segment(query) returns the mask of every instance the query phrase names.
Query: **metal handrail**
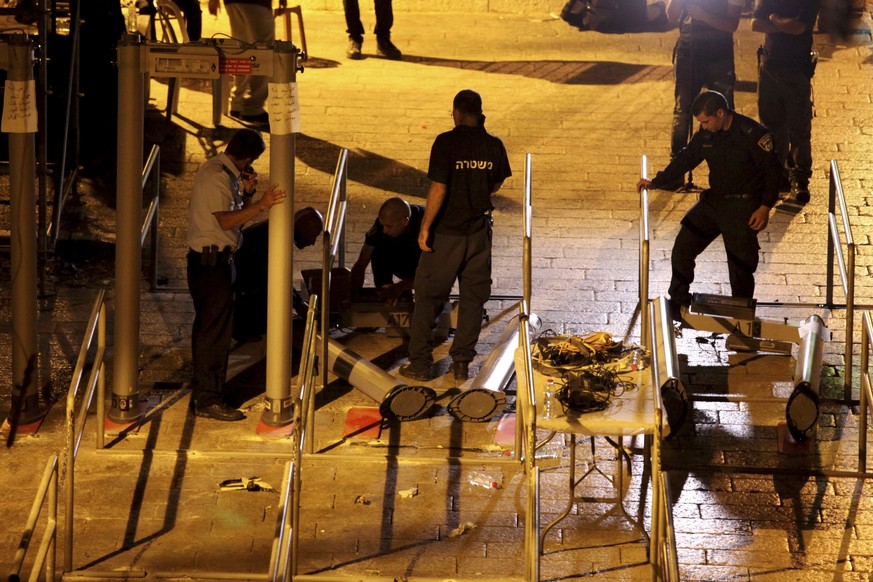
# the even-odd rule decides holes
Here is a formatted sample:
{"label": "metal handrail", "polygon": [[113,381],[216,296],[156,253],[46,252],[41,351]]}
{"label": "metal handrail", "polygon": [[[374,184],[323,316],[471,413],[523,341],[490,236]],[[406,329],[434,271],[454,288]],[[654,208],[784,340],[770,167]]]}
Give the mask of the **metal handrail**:
{"label": "metal handrail", "polygon": [[871,378],[869,368],[870,346],[873,341],[873,318],[870,311],[865,310],[862,314],[860,367],[859,424],[859,448],[858,455],[860,472],[866,472],[867,459],[868,416],[871,412],[870,405],[873,400],[873,382]]}
{"label": "metal handrail", "polygon": [[11,570],[8,576],[9,582],[19,582],[21,569],[33,535],[37,521],[47,498],[48,502],[48,513],[45,528],[33,567],[28,578],[29,582],[37,582],[40,578],[40,568],[45,565],[45,582],[54,582],[55,576],[57,525],[58,462],[58,454],[53,454],[48,461],[28,517]]}
{"label": "metal handrail", "polygon": [[316,333],[315,319],[318,308],[318,296],[314,295],[310,298],[298,375],[298,389],[295,395],[294,409],[295,419],[294,448],[296,464],[296,469],[291,476],[292,500],[291,511],[291,529],[290,540],[283,550],[285,554],[282,559],[285,566],[283,579],[297,575],[299,551],[300,495],[302,488],[302,461],[305,449],[312,453],[314,442],[309,422],[314,414],[314,399],[312,394],[314,386],[314,360]]}
{"label": "metal handrail", "polygon": [[669,582],[676,582],[680,580],[678,564],[678,558],[675,537],[675,530],[672,512],[670,508],[670,501],[672,497],[668,474],[664,471],[660,471],[656,477],[660,482],[661,493],[657,502],[661,507],[663,517],[661,535],[663,539],[659,539],[656,548],[658,553],[655,574],[661,580]]}
{"label": "metal handrail", "polygon": [[[98,394],[98,427],[96,447],[102,449],[104,444],[103,420],[104,416],[105,370],[104,356],[106,349],[106,321],[105,290],[100,288],[91,312],[66,398],[66,431],[67,441],[65,449],[64,474],[65,509],[64,556],[64,571],[72,571],[74,488],[75,463],[90,407],[96,390]],[[97,344],[86,389],[77,415],[75,409],[75,402],[79,391],[88,354],[96,334]]]}
{"label": "metal handrail", "polygon": [[[666,298],[658,297],[646,306],[645,311],[651,310],[647,335],[651,339],[647,345],[651,355],[651,365],[653,382],[652,391],[654,407],[655,427],[651,441],[652,487],[653,506],[651,520],[651,542],[653,546],[650,551],[654,572],[661,580],[678,581],[678,567],[675,563],[676,547],[673,525],[671,498],[667,480],[661,468],[660,448],[663,441],[664,409],[662,393],[665,386],[678,383],[681,379],[673,334],[672,320]],[[677,569],[674,576],[672,568]]]}
{"label": "metal handrail", "polygon": [[141,187],[144,192],[149,178],[154,177],[151,198],[141,229],[140,243],[141,247],[145,245],[146,238],[150,232],[151,236],[149,270],[149,283],[151,291],[155,291],[157,287],[157,266],[159,238],[160,174],[160,147],[156,143],[152,148],[142,171],[141,178]]}
{"label": "metal handrail", "polygon": [[525,175],[523,217],[523,262],[522,266],[523,288],[523,292],[522,297],[529,309],[531,305],[532,285],[532,219],[531,154],[527,153],[525,159]]}
{"label": "metal handrail", "polygon": [[291,525],[289,521],[290,517],[289,506],[295,505],[292,495],[292,476],[295,472],[293,462],[287,461],[285,467],[280,497],[281,502],[278,510],[276,530],[272,545],[270,562],[269,579],[273,582],[285,581],[288,569],[289,545],[287,538],[290,534]]}
{"label": "metal handrail", "polygon": [[[854,326],[855,264],[856,248],[848,216],[847,207],[837,163],[834,159],[830,161],[828,213],[828,234],[826,304],[829,308],[834,308],[833,297],[834,259],[836,255],[842,285],[846,298],[846,327],[845,354],[844,399],[847,406],[851,404],[852,394]],[[843,257],[842,240],[837,224],[835,213],[837,201],[839,205],[843,230],[845,234],[847,259]]]}
{"label": "metal handrail", "polygon": [[[640,324],[640,343],[646,346],[649,332],[649,313],[648,309],[649,295],[649,268],[650,246],[649,211],[649,196],[648,189],[643,189],[640,193],[640,218],[639,251],[639,294]],[[643,155],[641,161],[641,179],[648,179],[648,166],[647,157]]]}
{"label": "metal handrail", "polygon": [[[527,318],[523,326],[529,331],[528,322],[530,314],[532,291],[532,188],[531,184],[532,178],[532,154],[527,153],[525,159],[525,178],[523,212],[523,241],[522,274],[523,285],[522,300]],[[516,422],[515,441],[515,453],[516,459],[520,459],[524,435],[522,422]],[[519,345],[529,345],[529,337],[526,344],[523,343]]]}
{"label": "metal handrail", "polygon": [[526,512],[524,538],[524,562],[525,580],[538,582],[540,570],[541,539],[539,533],[539,469],[536,464],[536,420],[537,414],[528,321],[530,317],[529,307],[523,299],[519,304],[519,342],[523,365],[524,375],[517,377],[517,396],[519,405],[516,412],[516,422],[523,425],[525,438],[524,457],[525,476],[527,481]]}
{"label": "metal handrail", "polygon": [[320,330],[325,341],[322,342],[322,386],[327,386],[328,370],[328,344],[327,340],[328,336],[330,311],[330,290],[331,278],[330,274],[334,261],[341,246],[342,236],[348,199],[346,195],[347,181],[348,149],[344,148],[340,152],[335,173],[332,181],[331,194],[325,219],[323,235],[323,252],[321,290],[322,294],[322,304]]}

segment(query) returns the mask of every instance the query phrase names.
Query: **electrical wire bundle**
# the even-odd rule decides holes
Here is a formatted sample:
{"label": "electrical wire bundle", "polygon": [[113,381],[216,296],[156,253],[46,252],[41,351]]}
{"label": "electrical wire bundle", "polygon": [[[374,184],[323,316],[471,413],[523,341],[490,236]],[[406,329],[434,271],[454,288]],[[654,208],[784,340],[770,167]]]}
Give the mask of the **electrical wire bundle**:
{"label": "electrical wire bundle", "polygon": [[583,369],[569,372],[563,377],[563,383],[556,396],[564,408],[578,412],[589,412],[602,410],[608,407],[610,400],[616,395],[619,385],[624,386],[623,382],[619,383],[615,372],[596,364]]}
{"label": "electrical wire bundle", "polygon": [[560,379],[555,383],[561,385],[555,397],[567,411],[589,412],[607,409],[611,398],[636,385],[621,378],[625,373],[634,372],[648,356],[646,350],[637,346],[627,347],[616,341],[606,332],[595,332],[582,336],[569,335],[559,336],[552,330],[545,330],[532,344],[531,355],[534,368],[541,374]]}

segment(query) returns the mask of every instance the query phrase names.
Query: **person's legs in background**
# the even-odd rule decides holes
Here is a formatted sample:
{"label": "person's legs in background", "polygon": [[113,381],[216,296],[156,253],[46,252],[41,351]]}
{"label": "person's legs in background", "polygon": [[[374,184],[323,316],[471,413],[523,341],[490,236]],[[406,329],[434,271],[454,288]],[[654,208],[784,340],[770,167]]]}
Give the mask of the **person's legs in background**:
{"label": "person's legs in background", "polygon": [[394,22],[392,0],[375,0],[376,23],[374,31],[377,39],[377,51],[379,55],[392,60],[402,60],[402,52],[391,42],[391,30]]}
{"label": "person's legs in background", "polygon": [[[275,28],[271,10],[261,6],[232,3],[225,5],[231,25],[231,33],[234,38],[246,43],[271,43],[275,37]],[[236,75],[231,95],[231,115],[253,123],[268,124],[268,115],[265,109],[265,105],[268,94],[268,78],[260,75]]]}
{"label": "person's legs in background", "polygon": [[361,50],[363,41],[364,28],[360,18],[359,0],[343,0],[343,4],[349,42],[347,53],[348,59],[358,60],[362,58]]}

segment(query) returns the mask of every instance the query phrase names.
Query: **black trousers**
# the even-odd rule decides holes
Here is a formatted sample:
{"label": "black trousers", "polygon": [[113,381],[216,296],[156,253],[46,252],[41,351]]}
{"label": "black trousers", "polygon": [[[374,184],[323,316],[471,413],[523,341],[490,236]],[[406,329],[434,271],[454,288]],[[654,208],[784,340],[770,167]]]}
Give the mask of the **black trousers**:
{"label": "black trousers", "polygon": [[761,122],[772,134],[776,151],[791,183],[806,188],[812,173],[811,135],[812,108],[811,97],[811,80],[802,67],[779,67],[763,64],[759,69],[758,94],[758,105]]}
{"label": "black trousers", "polygon": [[490,225],[470,235],[435,234],[433,240],[433,253],[422,253],[414,284],[415,300],[412,324],[410,329],[409,360],[418,365],[428,365],[433,364],[434,330],[437,317],[443,310],[456,279],[459,285],[459,308],[457,329],[449,352],[454,362],[471,362],[476,354],[475,348],[481,331],[483,307],[490,297],[491,287],[491,264],[492,230]]}
{"label": "black trousers", "polygon": [[[378,40],[389,40],[392,26],[393,26],[393,13],[392,0],[375,0],[375,4],[376,22],[374,32]],[[359,0],[343,0],[343,3],[349,38],[362,43],[365,30],[360,18]]]}
{"label": "black trousers", "polygon": [[232,261],[218,259],[214,265],[204,264],[201,253],[189,251],[187,258],[187,276],[189,291],[194,302],[195,314],[191,335],[193,368],[192,388],[194,401],[200,406],[207,406],[214,403],[229,400],[226,385],[227,369],[234,315],[234,294],[232,286],[235,274]]}
{"label": "black trousers", "polygon": [[748,222],[751,215],[760,205],[757,195],[748,194],[724,196],[706,190],[701,193],[700,200],[690,209],[683,219],[681,228],[674,243],[672,254],[672,277],[669,288],[670,300],[681,305],[689,305],[691,301],[690,286],[694,279],[696,259],[718,236],[722,236],[727,255],[729,278],[733,297],[754,298],[755,283],[754,276],[759,260],[759,246],[756,231],[749,227]]}

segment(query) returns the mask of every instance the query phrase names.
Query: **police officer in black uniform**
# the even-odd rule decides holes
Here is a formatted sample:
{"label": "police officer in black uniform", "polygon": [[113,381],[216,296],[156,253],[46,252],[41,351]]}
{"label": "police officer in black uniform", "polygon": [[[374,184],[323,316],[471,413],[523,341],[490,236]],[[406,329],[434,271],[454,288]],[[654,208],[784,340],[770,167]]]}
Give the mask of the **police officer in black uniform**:
{"label": "police officer in black uniform", "polygon": [[418,241],[422,252],[415,278],[415,304],[409,342],[409,363],[400,368],[401,375],[418,380],[430,380],[433,358],[435,321],[447,301],[455,279],[459,281],[459,314],[455,336],[449,353],[452,358],[454,378],[459,381],[467,380],[469,364],[476,354],[475,347],[481,330],[483,306],[490,297],[491,286],[492,204],[491,197],[511,174],[507,153],[501,139],[485,131],[481,95],[467,88],[454,97],[452,115],[455,128],[439,135],[432,146],[428,175],[431,181]]}
{"label": "police officer in black uniform", "polygon": [[733,297],[753,298],[755,285],[754,276],[758,261],[757,233],[768,225],[770,209],[778,200],[778,185],[781,173],[771,134],[757,122],[730,109],[724,96],[714,91],[705,91],[696,97],[692,104],[692,112],[702,128],[693,135],[689,144],[676,155],[667,167],[651,180],[641,179],[637,185],[638,189],[658,188],[706,161],[709,168],[709,188],[702,192],[699,200],[684,216],[672,252],[672,275],[669,292],[674,319],[680,319],[680,308],[691,304],[690,285],[694,279],[695,259],[721,234],[727,254],[730,283]]}
{"label": "police officer in black uniform", "polygon": [[810,198],[808,183],[812,172],[811,137],[812,106],[811,99],[811,81],[814,71],[814,62],[811,57],[813,40],[812,32],[820,6],[820,0],[756,0],[752,30],[766,33],[763,47],[759,51],[758,105],[761,122],[773,135],[775,148],[789,180],[792,195],[798,203],[807,203]]}

